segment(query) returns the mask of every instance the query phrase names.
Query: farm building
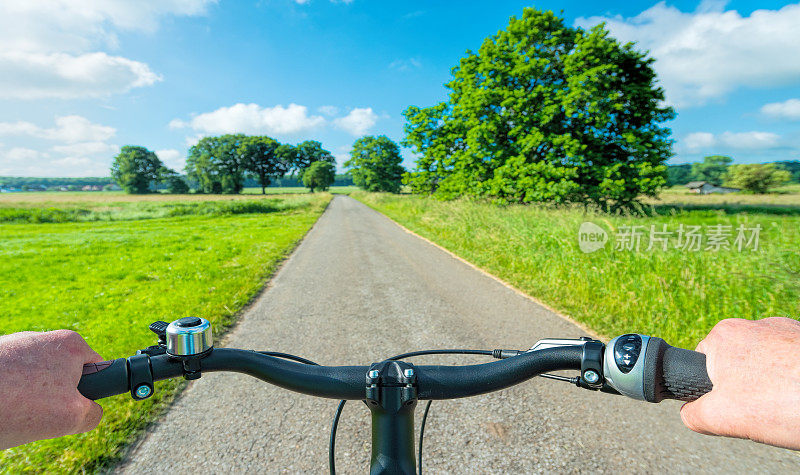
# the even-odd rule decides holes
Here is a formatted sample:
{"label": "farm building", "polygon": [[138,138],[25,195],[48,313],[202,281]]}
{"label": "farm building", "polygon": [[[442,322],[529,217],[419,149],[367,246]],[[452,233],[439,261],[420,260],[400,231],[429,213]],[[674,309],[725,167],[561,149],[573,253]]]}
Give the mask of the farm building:
{"label": "farm building", "polygon": [[690,182],[685,185],[691,192],[702,195],[715,193],[724,194],[742,191],[737,188],[723,187],[714,185],[705,181],[693,181],[695,182]]}

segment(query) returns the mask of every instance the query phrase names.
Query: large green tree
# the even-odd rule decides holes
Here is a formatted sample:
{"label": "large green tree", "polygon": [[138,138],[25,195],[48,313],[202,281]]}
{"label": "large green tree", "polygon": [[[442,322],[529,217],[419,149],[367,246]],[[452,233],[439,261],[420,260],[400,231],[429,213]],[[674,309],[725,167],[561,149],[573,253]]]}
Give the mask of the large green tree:
{"label": "large green tree", "polygon": [[679,165],[669,165],[667,173],[668,175],[667,184],[668,186],[683,185],[693,180],[692,168],[692,164],[681,164]]}
{"label": "large green tree", "polygon": [[728,169],[726,177],[726,183],[753,193],[768,193],[769,189],[783,185],[791,180],[791,173],[788,171],[779,167],[772,163],[766,163],[764,164],[743,164],[731,165]]}
{"label": "large green tree", "polygon": [[382,191],[396,193],[400,190],[405,169],[401,165],[402,159],[398,145],[387,137],[382,135],[377,137],[373,136],[365,136],[359,139],[354,143],[351,153],[351,158],[344,165],[350,169],[354,184],[368,191]]}
{"label": "large green tree", "polygon": [[696,162],[691,165],[692,178],[697,181],[705,181],[718,186],[722,184],[724,180],[729,167],[733,160],[731,157],[722,155],[713,155],[711,156],[706,156],[702,162]]}
{"label": "large green tree", "polygon": [[245,166],[240,147],[245,139],[244,135],[237,134],[203,138],[190,148],[185,170],[190,178],[198,183],[199,191],[206,193],[238,193],[243,189]]}
{"label": "large green tree", "polygon": [[265,194],[265,189],[271,182],[273,178],[284,176],[292,164],[286,160],[278,153],[281,145],[278,141],[270,137],[264,136],[249,136],[242,139],[239,149],[239,153],[242,158],[242,162],[244,169],[255,177],[261,186],[262,190],[262,194]]}
{"label": "large green tree", "polygon": [[332,163],[325,161],[318,161],[314,162],[304,170],[302,177],[303,185],[309,188],[312,193],[316,191],[326,191],[334,181],[335,177],[335,167]]}
{"label": "large green tree", "polygon": [[303,171],[313,163],[319,161],[330,163],[335,166],[335,158],[329,151],[323,148],[320,142],[311,140],[307,140],[298,144],[293,150],[287,153],[292,158],[292,168],[293,172],[302,175]]}
{"label": "large green tree", "polygon": [[151,192],[151,184],[160,181],[163,165],[155,153],[141,146],[123,146],[118,154],[114,157],[111,168],[112,177],[122,189],[129,193],[140,194]]}
{"label": "large green tree", "polygon": [[674,117],[674,111],[663,104],[663,90],[657,86],[651,58],[630,44],[619,44],[601,24],[589,30],[568,27],[556,14],[526,8],[521,18],[512,17],[507,28],[486,39],[476,54],[470,51],[453,70],[453,78],[446,86],[450,91],[449,100],[429,108],[409,107],[404,113],[407,119],[405,143],[418,155],[417,170],[405,178],[415,192],[432,192],[446,199],[463,195],[488,197],[502,202],[565,201],[592,202],[611,207],[630,205],[639,195],[654,195],[666,182],[665,160],[671,156],[670,130],[660,124]]}

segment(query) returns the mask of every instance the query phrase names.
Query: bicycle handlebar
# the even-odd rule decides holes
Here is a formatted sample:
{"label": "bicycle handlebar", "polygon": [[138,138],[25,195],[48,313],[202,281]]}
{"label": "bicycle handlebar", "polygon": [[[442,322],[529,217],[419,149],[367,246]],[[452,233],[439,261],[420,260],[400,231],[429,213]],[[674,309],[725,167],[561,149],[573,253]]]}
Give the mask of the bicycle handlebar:
{"label": "bicycle handlebar", "polygon": [[[542,373],[557,370],[580,369],[581,351],[580,347],[562,347],[527,353],[511,358],[491,363],[463,366],[414,366],[420,399],[451,399],[472,396],[502,389],[521,382]],[[297,363],[247,350],[220,348],[215,350],[201,360],[202,372],[230,371],[244,373],[289,390],[320,397],[354,400],[364,399],[368,366],[320,366]],[[131,375],[128,360],[124,358],[86,366],[78,388],[85,397],[93,400],[129,392]],[[182,361],[165,354],[148,357],[153,381],[184,376],[184,367]]]}
{"label": "bicycle handlebar", "polygon": [[[612,352],[620,348],[619,339],[636,335],[625,335],[609,342],[604,363],[605,377],[612,388],[623,395],[652,402],[659,402],[664,399],[694,400],[711,390],[712,386],[706,371],[704,354],[672,347],[660,339],[640,336],[640,349],[643,355],[623,374],[614,363],[623,364],[627,356]],[[490,363],[462,366],[412,366],[419,399],[440,400],[473,396],[503,389],[544,373],[561,370],[581,370],[583,352],[582,346],[556,346],[522,353],[513,357]],[[232,371],[247,374],[289,390],[320,397],[354,400],[364,399],[370,366],[321,366],[298,363],[248,350],[217,348],[199,360],[198,372]],[[152,394],[152,382],[186,375],[185,361],[166,354],[152,356],[145,355],[86,365],[78,389],[88,399],[97,399],[130,392],[137,399],[142,399]],[[136,397],[139,383],[150,386]]]}

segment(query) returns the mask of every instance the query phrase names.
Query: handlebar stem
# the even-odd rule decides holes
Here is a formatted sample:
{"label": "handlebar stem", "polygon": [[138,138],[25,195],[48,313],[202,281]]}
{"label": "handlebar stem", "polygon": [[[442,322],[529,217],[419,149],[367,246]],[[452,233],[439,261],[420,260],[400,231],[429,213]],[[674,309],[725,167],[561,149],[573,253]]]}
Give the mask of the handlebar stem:
{"label": "handlebar stem", "polygon": [[418,400],[418,395],[414,365],[401,361],[386,361],[371,365],[367,375],[365,401],[372,414],[372,438],[371,475],[406,474],[416,474],[414,431],[414,413]]}

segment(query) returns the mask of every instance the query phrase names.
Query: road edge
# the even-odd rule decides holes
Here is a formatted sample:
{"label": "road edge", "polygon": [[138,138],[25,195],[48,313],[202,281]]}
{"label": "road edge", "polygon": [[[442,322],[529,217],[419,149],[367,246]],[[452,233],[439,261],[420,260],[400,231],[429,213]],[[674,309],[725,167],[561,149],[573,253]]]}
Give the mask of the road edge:
{"label": "road edge", "polygon": [[[317,227],[320,220],[328,210],[334,199],[341,195],[333,194],[331,198],[327,203],[317,219],[309,228],[292,246],[278,262],[272,274],[265,278],[261,288],[252,296],[250,300],[235,313],[232,323],[224,328],[224,332],[220,335],[215,334],[215,346],[225,347],[229,337],[240,324],[246,313],[252,309],[261,296],[274,286],[275,279],[288,263],[296,254],[298,249],[313,230]],[[103,473],[121,473],[130,462],[138,448],[147,440],[153,428],[158,426],[168,411],[193,388],[192,381],[180,381],[180,386],[176,388],[172,397],[146,425],[138,435],[126,445],[118,462],[107,468]]]}

